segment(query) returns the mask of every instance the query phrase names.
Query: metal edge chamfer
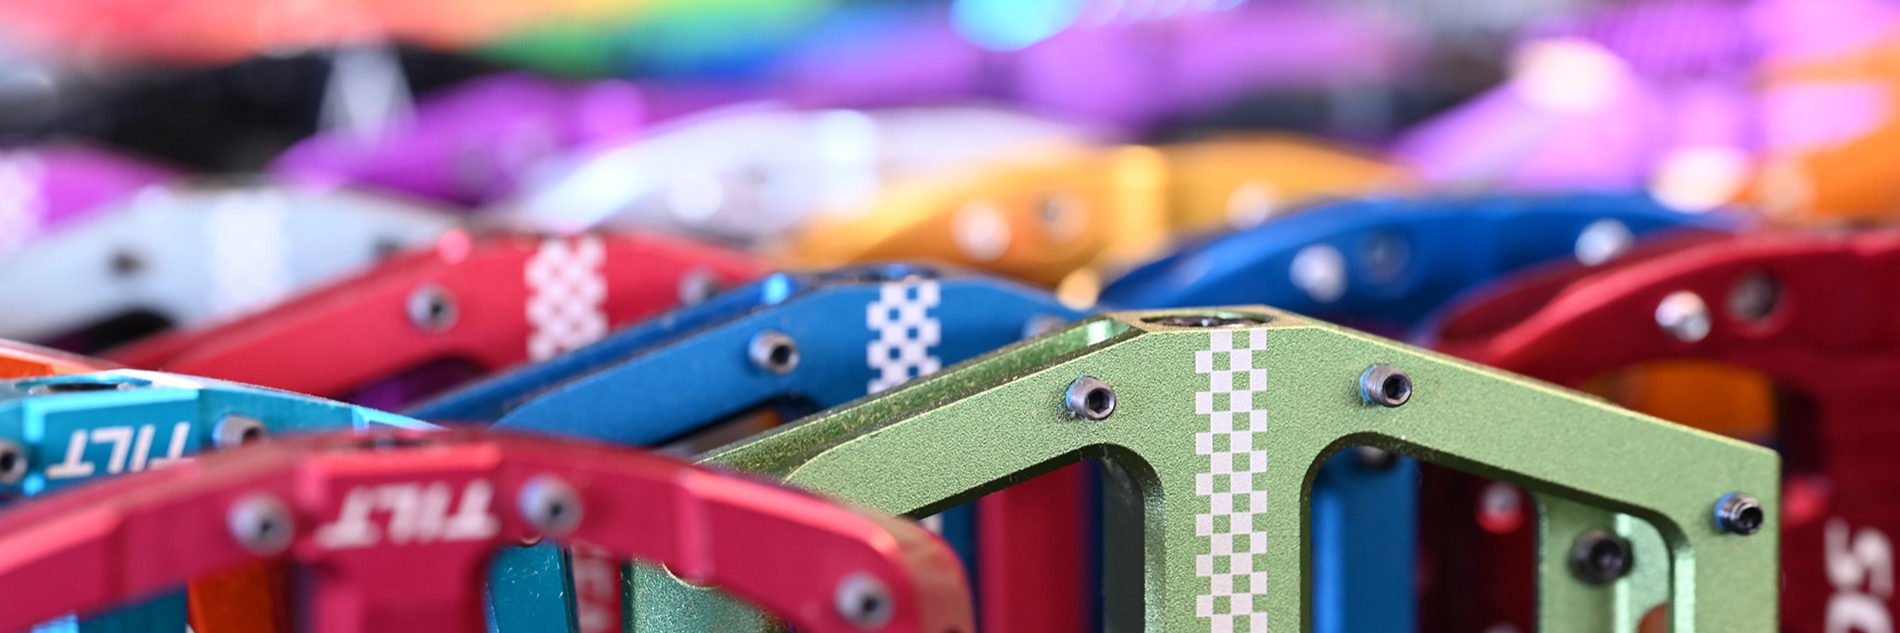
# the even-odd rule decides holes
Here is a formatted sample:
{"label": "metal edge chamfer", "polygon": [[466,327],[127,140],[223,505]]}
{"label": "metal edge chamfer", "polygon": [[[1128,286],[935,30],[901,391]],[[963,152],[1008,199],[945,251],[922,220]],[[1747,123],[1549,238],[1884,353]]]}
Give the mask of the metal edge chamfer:
{"label": "metal edge chamfer", "polygon": [[1113,388],[1105,382],[1090,376],[1081,376],[1072,381],[1065,391],[1063,405],[1068,414],[1074,417],[1095,421],[1101,421],[1111,416],[1116,409],[1117,401]]}
{"label": "metal edge chamfer", "polygon": [[1027,339],[1039,337],[1062,329],[1070,323],[1069,319],[1053,314],[1037,314],[1029,319],[1025,324],[1022,338]]}
{"label": "metal edge chamfer", "polygon": [[1390,365],[1377,364],[1370,367],[1360,376],[1359,387],[1363,402],[1390,408],[1398,407],[1407,403],[1413,394],[1413,382],[1406,372]]}
{"label": "metal edge chamfer", "polygon": [[27,387],[26,394],[35,396],[106,391],[120,391],[136,389],[145,384],[118,376],[112,376],[102,379],[95,375],[70,375],[68,376],[56,376],[39,379]]}
{"label": "metal edge chamfer", "polygon": [[269,434],[268,428],[259,420],[241,415],[225,415],[216,422],[213,432],[214,443],[218,448],[228,449],[262,440]]}
{"label": "metal edge chamfer", "polygon": [[1218,328],[1258,326],[1269,322],[1271,318],[1241,315],[1191,314],[1179,314],[1144,317],[1141,322],[1162,326],[1186,328]]}
{"label": "metal edge chamfer", "polygon": [[1592,529],[1579,534],[1574,541],[1570,553],[1570,569],[1580,580],[1593,585],[1606,585],[1624,577],[1632,570],[1635,564],[1633,549],[1628,541],[1603,529]]}
{"label": "metal edge chamfer", "polygon": [[1718,499],[1714,509],[1715,522],[1721,531],[1746,536],[1758,533],[1766,523],[1766,513],[1760,502],[1751,496],[1738,492],[1731,492]]}
{"label": "metal edge chamfer", "polygon": [[584,505],[577,491],[560,478],[550,475],[538,475],[528,480],[521,488],[518,497],[518,508],[525,522],[544,535],[560,537],[570,533],[578,527],[584,515]]}
{"label": "metal edge chamfer", "polygon": [[755,366],[779,375],[788,374],[798,367],[800,359],[799,349],[795,340],[789,336],[775,330],[766,330],[754,335],[748,344],[748,356]]}
{"label": "metal edge chamfer", "polygon": [[0,440],[0,484],[17,484],[25,478],[29,469],[29,462],[27,454],[22,446],[9,440]]}
{"label": "metal edge chamfer", "polygon": [[227,527],[238,544],[251,553],[263,556],[274,556],[287,550],[294,540],[295,530],[294,520],[288,508],[281,500],[268,494],[258,493],[241,498],[232,504],[227,513]]}
{"label": "metal edge chamfer", "polygon": [[424,331],[435,332],[445,331],[452,327],[459,318],[459,308],[454,298],[445,288],[431,284],[419,286],[411,292],[405,303],[405,311],[411,323]]}
{"label": "metal edge chamfer", "polygon": [[1391,470],[1398,465],[1398,455],[1390,451],[1370,446],[1358,446],[1351,449],[1356,464],[1362,471],[1375,473],[1386,472]]}
{"label": "metal edge chamfer", "polygon": [[902,262],[887,262],[882,263],[856,264],[833,269],[818,274],[818,278],[824,282],[834,284],[848,284],[902,282],[938,279],[944,274],[932,266]]}
{"label": "metal edge chamfer", "polygon": [[839,582],[835,595],[835,605],[841,618],[862,630],[875,630],[883,627],[892,621],[896,612],[894,598],[886,585],[873,575],[861,571],[848,575]]}

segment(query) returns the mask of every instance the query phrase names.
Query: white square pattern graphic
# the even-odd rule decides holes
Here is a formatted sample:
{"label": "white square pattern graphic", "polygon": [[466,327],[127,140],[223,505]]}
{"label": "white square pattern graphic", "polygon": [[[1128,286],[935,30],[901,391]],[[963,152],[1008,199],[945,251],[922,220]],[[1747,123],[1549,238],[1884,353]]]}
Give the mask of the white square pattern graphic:
{"label": "white square pattern graphic", "polygon": [[206,262],[211,282],[209,298],[214,316],[228,317],[252,313],[290,298],[296,286],[288,258],[293,249],[290,236],[291,202],[281,194],[266,192],[234,192],[221,195],[213,205],[202,228],[208,245]]}
{"label": "white square pattern graphic", "polygon": [[0,252],[13,250],[25,243],[39,231],[43,215],[47,212],[46,202],[41,189],[45,171],[42,163],[36,155],[29,151],[0,151]]}
{"label": "white square pattern graphic", "polygon": [[940,303],[940,285],[936,280],[912,278],[880,284],[878,299],[867,306],[867,326],[878,335],[867,347],[868,366],[878,374],[869,381],[868,393],[877,393],[939,370],[943,363],[931,350],[941,342],[941,322],[929,312]]}
{"label": "white square pattern graphic", "polygon": [[1196,556],[1196,575],[1210,579],[1209,591],[1196,597],[1197,616],[1210,619],[1212,633],[1266,633],[1267,613],[1256,609],[1255,599],[1266,594],[1267,575],[1263,568],[1267,545],[1265,532],[1255,529],[1255,518],[1267,512],[1266,494],[1259,479],[1267,470],[1267,451],[1255,447],[1255,438],[1267,429],[1267,413],[1255,397],[1266,389],[1266,369],[1257,368],[1257,357],[1267,349],[1265,330],[1211,330],[1209,350],[1195,351],[1196,372],[1209,376],[1209,390],[1195,393],[1196,413],[1209,416],[1209,430],[1195,435],[1196,454],[1209,458],[1209,471],[1196,475],[1196,494],[1209,500],[1210,513],[1196,515],[1196,535],[1208,540],[1207,552]]}
{"label": "white square pattern graphic", "polygon": [[528,293],[525,309],[531,331],[527,342],[530,361],[545,360],[590,344],[604,337],[609,331],[609,319],[605,309],[607,282],[604,275],[605,246],[598,236],[587,235],[572,239],[546,238],[525,264],[524,277]]}

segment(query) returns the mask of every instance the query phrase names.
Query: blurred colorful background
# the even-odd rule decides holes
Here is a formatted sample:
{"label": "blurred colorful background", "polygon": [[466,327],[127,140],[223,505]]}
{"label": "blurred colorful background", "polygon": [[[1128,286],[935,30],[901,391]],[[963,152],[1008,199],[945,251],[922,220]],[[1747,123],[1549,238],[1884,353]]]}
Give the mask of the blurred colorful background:
{"label": "blurred colorful background", "polygon": [[[358,378],[268,385],[394,409],[483,374],[569,352],[677,302],[690,305],[766,270],[822,270],[863,261],[923,261],[973,269],[1047,290],[1072,310],[1266,303],[1581,387],[1631,408],[1786,450],[1780,431],[1806,415],[1777,362],[1676,348],[1572,377],[1508,364],[1498,344],[1592,335],[1507,327],[1592,317],[1556,299],[1579,278],[1619,286],[1680,273],[1662,260],[1753,253],[1740,267],[1759,272],[1784,250],[1747,250],[1762,236],[1795,236],[1845,253],[1844,236],[1878,234],[1900,215],[1900,4],[1881,0],[19,0],[0,3],[0,336],[147,367],[265,383],[241,359],[329,353],[323,363],[368,368],[367,354],[393,354]],[[712,261],[658,301],[612,308],[557,341],[459,358],[375,340],[366,350],[242,347],[287,331],[304,342],[364,333],[337,297],[368,297],[440,265],[479,289],[495,273],[452,267],[529,249],[511,235],[663,235],[710,248],[677,257]],[[1695,345],[1736,321],[1749,338],[1796,340],[1795,320],[1826,312],[1802,350],[1879,357],[1896,338],[1845,334],[1882,319],[1893,278],[1830,271],[1809,277],[1758,274],[1721,291],[1642,306],[1640,321],[1671,345]],[[1533,627],[1530,609],[1462,608],[1460,578],[1486,577],[1477,541],[1427,527],[1418,537],[1417,622],[1323,620],[1323,631],[1428,630],[1504,633]],[[1517,493],[1472,482],[1433,487],[1405,489],[1490,535],[1527,534]],[[422,331],[518,309],[484,308],[439,273],[448,294],[390,294]],[[1791,477],[1789,530],[1820,519],[1829,495],[1852,485]],[[1789,630],[1812,631],[1816,604],[1789,602]],[[1595,347],[1651,349],[1633,338],[1604,334]],[[1816,278],[1843,286],[1791,303]],[[1811,466],[1790,452],[1790,473]]]}

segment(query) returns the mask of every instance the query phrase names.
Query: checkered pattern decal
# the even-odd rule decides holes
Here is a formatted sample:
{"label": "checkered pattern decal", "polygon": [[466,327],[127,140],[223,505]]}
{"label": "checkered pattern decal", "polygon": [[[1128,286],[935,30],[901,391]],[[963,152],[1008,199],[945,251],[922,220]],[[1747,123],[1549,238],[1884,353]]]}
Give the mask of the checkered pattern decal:
{"label": "checkered pattern decal", "polygon": [[527,290],[526,314],[531,330],[527,343],[530,360],[540,362],[597,341],[609,332],[609,320],[604,307],[607,291],[607,283],[602,271],[605,257],[605,247],[597,236],[588,235],[570,239],[546,238],[524,267]]}
{"label": "checkered pattern decal", "polygon": [[941,360],[932,353],[932,348],[941,342],[941,323],[928,312],[940,302],[940,285],[936,280],[911,278],[881,284],[879,299],[867,306],[867,324],[878,336],[867,347],[868,365],[878,374],[869,382],[868,393],[875,393],[900,385],[913,379],[939,370],[942,366]]}
{"label": "checkered pattern decal", "polygon": [[40,186],[45,170],[36,155],[28,151],[0,152],[0,252],[15,249],[37,234],[45,208]]}
{"label": "checkered pattern decal", "polygon": [[1266,390],[1266,370],[1257,367],[1266,347],[1265,330],[1211,330],[1209,349],[1195,352],[1196,372],[1209,376],[1209,390],[1196,393],[1196,413],[1209,416],[1209,431],[1195,434],[1196,453],[1209,458],[1209,471],[1196,476],[1196,494],[1209,500],[1209,513],[1196,515],[1196,535],[1208,540],[1207,552],[1196,556],[1196,575],[1209,579],[1208,588],[1196,598],[1196,615],[1210,620],[1212,633],[1265,633],[1268,615],[1256,609],[1255,598],[1266,594],[1267,580],[1265,570],[1266,534],[1255,526],[1255,518],[1265,514],[1268,500],[1260,478],[1267,470],[1267,451],[1255,448],[1255,438],[1267,429],[1267,413],[1255,397]]}
{"label": "checkered pattern decal", "polygon": [[573,597],[576,623],[579,633],[615,633],[621,630],[622,619],[621,598],[622,579],[619,560],[599,545],[579,541],[570,543],[570,573],[573,585]]}
{"label": "checkered pattern decal", "polygon": [[204,226],[210,278],[210,301],[213,316],[225,317],[251,313],[278,303],[290,297],[296,286],[287,258],[292,250],[289,234],[290,202],[280,194],[260,191],[223,194],[213,205]]}

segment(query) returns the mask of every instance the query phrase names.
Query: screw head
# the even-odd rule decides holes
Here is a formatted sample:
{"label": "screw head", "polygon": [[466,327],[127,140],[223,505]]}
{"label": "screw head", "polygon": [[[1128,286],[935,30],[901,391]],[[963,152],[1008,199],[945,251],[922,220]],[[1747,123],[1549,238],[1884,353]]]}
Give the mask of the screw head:
{"label": "screw head", "polygon": [[227,512],[227,526],[233,538],[248,551],[259,556],[274,556],[287,550],[294,539],[295,529],[292,517],[286,505],[280,500],[269,494],[258,493],[244,497],[233,503]]}
{"label": "screw head", "polygon": [[265,438],[269,432],[266,426],[257,419],[234,414],[222,416],[215,425],[213,431],[215,447],[226,449],[259,441]]}
{"label": "screw head", "polygon": [[1668,295],[1659,303],[1655,313],[1656,322],[1663,330],[1681,342],[1690,343],[1700,341],[1709,334],[1712,326],[1710,314],[1707,306],[1700,296],[1690,291],[1675,291]]}
{"label": "screw head", "polygon": [[1072,416],[1093,421],[1104,420],[1113,414],[1117,403],[1113,388],[1103,381],[1087,376],[1081,376],[1072,381],[1066,390],[1064,396],[1064,408]]}
{"label": "screw head", "polygon": [[1376,364],[1367,369],[1360,377],[1359,384],[1363,402],[1390,408],[1402,406],[1408,402],[1413,392],[1413,383],[1406,372],[1390,365]]}
{"label": "screw head", "polygon": [[880,580],[868,573],[858,572],[846,576],[839,584],[835,593],[835,606],[843,619],[862,630],[874,630],[885,626],[893,619],[895,612],[894,600],[889,590]]}
{"label": "screw head", "polygon": [[23,480],[28,472],[29,460],[23,447],[15,442],[0,439],[0,484],[16,484]]}
{"label": "screw head", "polygon": [[144,258],[135,252],[123,249],[114,252],[110,259],[110,268],[114,276],[124,278],[137,275],[146,269],[147,264]]}
{"label": "screw head", "polygon": [[1780,303],[1781,288],[1776,278],[1764,272],[1758,272],[1744,276],[1733,285],[1728,300],[1728,309],[1731,316],[1742,321],[1754,323],[1762,322],[1774,314]]}
{"label": "screw head", "polygon": [[1047,235],[1056,241],[1067,241],[1079,237],[1085,227],[1086,214],[1083,212],[1081,202],[1073,196],[1060,193],[1046,193],[1039,199],[1036,209],[1037,216]]}
{"label": "screw head", "polygon": [[1715,518],[1717,526],[1722,531],[1746,536],[1758,533],[1764,526],[1767,518],[1764,508],[1758,500],[1748,495],[1738,492],[1731,492],[1718,499],[1715,508]]}
{"label": "screw head", "polygon": [[1345,294],[1348,283],[1346,261],[1341,250],[1329,244],[1312,244],[1296,253],[1290,265],[1289,274],[1293,284],[1307,293],[1310,298],[1320,303],[1331,303],[1340,299]]}
{"label": "screw head", "polygon": [[1633,566],[1635,561],[1628,541],[1602,529],[1592,529],[1580,534],[1573,543],[1570,558],[1572,572],[1585,582],[1596,585],[1608,584],[1627,575]]}
{"label": "screw head", "polygon": [[1595,266],[1606,262],[1627,252],[1634,243],[1635,237],[1627,225],[1615,219],[1605,218],[1593,222],[1580,232],[1574,246],[1574,254],[1578,261],[1587,266]]}
{"label": "screw head", "polygon": [[1237,229],[1246,229],[1262,223],[1276,215],[1282,208],[1285,202],[1280,192],[1268,183],[1258,180],[1250,180],[1243,183],[1230,192],[1226,205],[1226,218],[1231,227]]}
{"label": "screw head", "polygon": [[1515,487],[1505,483],[1493,481],[1487,484],[1481,492],[1475,514],[1479,526],[1488,532],[1495,534],[1509,534],[1520,528],[1524,522],[1524,501],[1519,490]]}
{"label": "screw head", "polygon": [[693,306],[705,302],[720,291],[720,282],[716,273],[708,268],[696,267],[683,274],[679,282],[678,291],[679,301],[682,306]]}
{"label": "screw head", "polygon": [[1007,217],[993,204],[982,201],[974,201],[966,204],[956,212],[952,219],[952,235],[954,242],[962,252],[977,262],[990,262],[1001,258],[1008,250],[1012,241],[1011,228]]}
{"label": "screw head", "polygon": [[795,340],[780,332],[769,330],[757,333],[748,343],[748,356],[757,367],[781,375],[789,373],[797,368],[800,360],[799,348]]}
{"label": "screw head", "polygon": [[564,481],[557,477],[543,474],[535,476],[526,481],[518,494],[517,508],[526,522],[542,534],[558,538],[572,532],[579,524],[583,517],[584,505],[578,493]]}
{"label": "screw head", "polygon": [[391,236],[383,236],[375,239],[372,243],[371,251],[373,259],[377,261],[382,261],[401,253],[407,248],[404,240]]}
{"label": "screw head", "polygon": [[1363,269],[1368,279],[1375,282],[1384,283],[1397,279],[1408,269],[1413,253],[1411,243],[1405,236],[1394,232],[1381,231],[1370,236],[1366,239],[1361,249],[1364,265]]}
{"label": "screw head", "polygon": [[459,308],[453,297],[447,290],[435,285],[425,285],[414,289],[407,299],[405,308],[408,317],[415,326],[426,331],[435,332],[444,331],[452,327],[459,317]]}

